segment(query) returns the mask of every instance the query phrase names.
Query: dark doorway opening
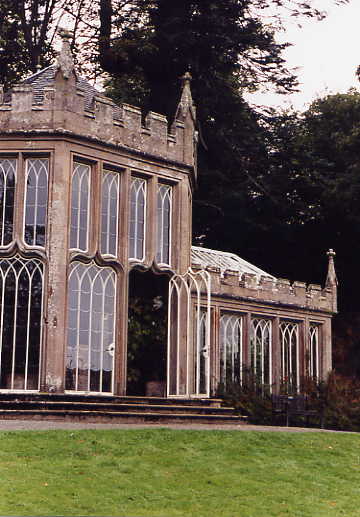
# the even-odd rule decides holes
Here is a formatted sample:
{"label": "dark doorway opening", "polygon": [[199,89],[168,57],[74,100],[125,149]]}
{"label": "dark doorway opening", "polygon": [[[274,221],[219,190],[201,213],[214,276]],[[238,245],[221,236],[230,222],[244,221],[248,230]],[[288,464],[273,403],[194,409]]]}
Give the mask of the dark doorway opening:
{"label": "dark doorway opening", "polygon": [[169,276],[156,274],[151,271],[143,272],[134,270],[130,272],[129,283],[128,341],[127,364],[127,395],[138,396],[165,396],[167,359],[167,309]]}

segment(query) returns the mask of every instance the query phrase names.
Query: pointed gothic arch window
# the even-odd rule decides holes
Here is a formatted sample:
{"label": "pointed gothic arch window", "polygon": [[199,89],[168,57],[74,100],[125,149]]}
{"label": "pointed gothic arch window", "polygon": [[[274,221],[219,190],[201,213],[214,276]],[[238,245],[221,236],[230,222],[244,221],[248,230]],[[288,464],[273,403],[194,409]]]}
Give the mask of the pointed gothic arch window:
{"label": "pointed gothic arch window", "polygon": [[262,385],[267,385],[271,387],[272,381],[272,343],[271,336],[272,322],[270,319],[260,318],[252,318],[251,323],[251,338],[250,343],[251,365],[251,369],[258,383]]}
{"label": "pointed gothic arch window", "polygon": [[24,230],[24,240],[27,245],[44,247],[46,239],[46,224],[48,196],[48,186],[49,160],[46,158],[30,158],[26,160],[26,182],[25,205]]}
{"label": "pointed gothic arch window", "polygon": [[241,384],[242,380],[243,352],[242,342],[243,324],[243,317],[234,313],[223,313],[220,318],[220,378],[221,382],[224,387],[230,383],[237,383]]}
{"label": "pointed gothic arch window", "polygon": [[170,265],[171,235],[171,222],[172,200],[172,187],[164,184],[159,184],[157,194],[157,249],[156,260],[158,264]]}
{"label": "pointed gothic arch window", "polygon": [[68,288],[68,339],[66,365],[66,390],[101,392],[109,393],[113,391],[113,365],[115,344],[116,282],[116,273],[111,267],[101,267],[94,263],[86,265],[78,261],[71,263]]}
{"label": "pointed gothic arch window", "polygon": [[319,345],[319,337],[320,325],[315,323],[310,323],[309,329],[308,342],[308,372],[309,376],[316,380],[320,379],[320,368]]}
{"label": "pointed gothic arch window", "polygon": [[43,300],[43,286],[44,268],[42,263],[36,259],[26,259],[19,256],[5,258],[0,261],[0,389],[38,390],[40,385],[40,375]]}
{"label": "pointed gothic arch window", "polygon": [[297,322],[289,321],[281,321],[280,326],[281,354],[281,379],[288,391],[298,391],[300,379],[299,364],[299,326]]}
{"label": "pointed gothic arch window", "polygon": [[7,246],[13,239],[14,212],[15,200],[16,171],[17,165],[17,159],[3,158],[0,161],[0,246]]}
{"label": "pointed gothic arch window", "polygon": [[104,170],[102,176],[101,207],[101,254],[106,255],[117,256],[118,234],[119,201],[119,173],[111,171]]}
{"label": "pointed gothic arch window", "polygon": [[90,203],[90,166],[82,163],[74,162],[72,178],[71,211],[70,234],[70,248],[82,251],[87,251],[88,247],[89,233]]}
{"label": "pointed gothic arch window", "polygon": [[129,258],[141,261],[144,259],[145,249],[146,214],[146,180],[136,177],[132,177],[130,189],[130,216],[129,239]]}

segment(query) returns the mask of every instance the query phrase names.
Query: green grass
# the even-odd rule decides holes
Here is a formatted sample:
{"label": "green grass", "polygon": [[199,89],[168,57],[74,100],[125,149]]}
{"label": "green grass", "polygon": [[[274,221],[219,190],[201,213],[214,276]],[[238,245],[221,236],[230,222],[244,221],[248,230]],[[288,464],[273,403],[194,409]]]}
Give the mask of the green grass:
{"label": "green grass", "polygon": [[338,433],[301,433],[238,431],[192,431],[157,429],[138,430],[98,430],[30,432],[0,432],[0,515],[127,516],[267,517],[274,516],[306,517],[360,516],[360,435]]}

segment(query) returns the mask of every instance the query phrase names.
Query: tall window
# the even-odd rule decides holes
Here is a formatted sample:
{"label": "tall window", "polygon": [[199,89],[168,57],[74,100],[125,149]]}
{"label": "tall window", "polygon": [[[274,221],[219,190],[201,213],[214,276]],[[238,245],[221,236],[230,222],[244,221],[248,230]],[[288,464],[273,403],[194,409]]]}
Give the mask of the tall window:
{"label": "tall window", "polygon": [[221,382],[225,387],[229,382],[242,383],[242,365],[243,361],[242,352],[242,317],[236,314],[223,314],[220,319],[220,376]]}
{"label": "tall window", "polygon": [[15,184],[16,182],[16,165],[17,163],[15,159],[0,159],[0,246],[5,246],[11,243],[13,236],[14,212]]}
{"label": "tall window", "polygon": [[73,171],[72,180],[71,211],[70,236],[70,248],[86,251],[88,247],[89,219],[90,183],[90,167],[84,164],[75,162]]}
{"label": "tall window", "polygon": [[156,259],[158,264],[170,264],[170,248],[171,226],[171,217],[172,195],[172,189],[169,185],[158,184],[157,201],[157,252]]}
{"label": "tall window", "polygon": [[116,256],[117,254],[118,232],[118,224],[119,186],[119,173],[104,170],[102,177],[102,191],[101,214],[101,254]]}
{"label": "tall window", "polygon": [[309,327],[308,344],[308,370],[309,376],[317,380],[318,380],[320,376],[319,343],[319,324],[311,323]]}
{"label": "tall window", "polygon": [[140,260],[143,260],[144,256],[145,230],[146,199],[146,180],[134,177],[131,179],[130,196],[130,217],[129,240],[129,258]]}
{"label": "tall window", "polygon": [[257,382],[262,385],[267,385],[271,386],[272,380],[271,340],[271,320],[262,318],[252,318],[251,323],[251,335],[250,344],[251,364],[251,368]]}
{"label": "tall window", "polygon": [[5,258],[0,261],[0,389],[39,390],[39,370],[41,355],[42,318],[43,274],[43,265],[39,260],[35,259],[28,260],[18,256],[11,258]]}
{"label": "tall window", "polygon": [[281,321],[280,326],[281,354],[281,375],[282,381],[287,389],[290,391],[297,391],[300,379],[299,376],[299,327],[298,323],[289,321]]}
{"label": "tall window", "polygon": [[115,345],[115,321],[116,273],[109,267],[100,267],[93,263],[88,265],[78,262],[71,263],[68,296],[68,341],[66,365],[66,389],[79,391],[108,392],[113,392],[113,364]]}
{"label": "tall window", "polygon": [[25,208],[25,218],[24,241],[30,246],[45,246],[46,232],[47,201],[48,199],[48,176],[49,160],[45,158],[30,158],[26,160],[26,185]]}

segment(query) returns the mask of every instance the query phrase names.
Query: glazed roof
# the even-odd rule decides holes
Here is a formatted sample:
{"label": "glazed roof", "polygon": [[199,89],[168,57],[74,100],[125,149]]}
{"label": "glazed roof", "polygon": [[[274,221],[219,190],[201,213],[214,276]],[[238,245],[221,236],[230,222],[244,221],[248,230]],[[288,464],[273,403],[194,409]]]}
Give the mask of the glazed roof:
{"label": "glazed roof", "polygon": [[196,246],[192,246],[191,251],[191,261],[192,265],[199,265],[204,268],[209,267],[215,267],[220,268],[222,274],[225,270],[239,271],[239,274],[246,273],[254,274],[259,277],[264,276],[274,278],[273,276],[255,266],[233,253],[220,251]]}

